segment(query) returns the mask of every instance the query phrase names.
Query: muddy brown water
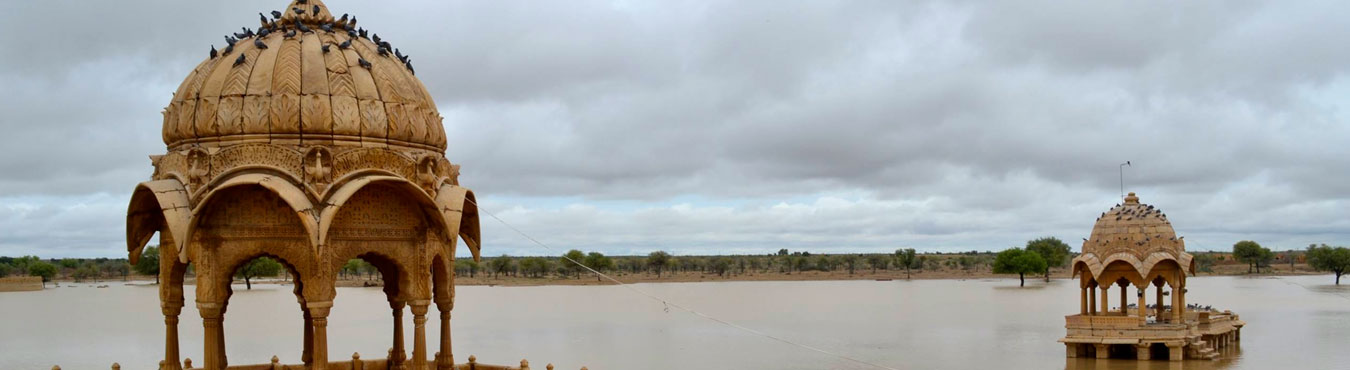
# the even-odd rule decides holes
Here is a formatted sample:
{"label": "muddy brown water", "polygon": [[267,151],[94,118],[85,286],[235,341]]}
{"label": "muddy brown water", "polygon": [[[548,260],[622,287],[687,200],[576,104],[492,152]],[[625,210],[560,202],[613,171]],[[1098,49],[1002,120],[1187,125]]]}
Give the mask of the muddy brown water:
{"label": "muddy brown water", "polygon": [[[636,287],[722,319],[789,340],[898,369],[1079,369],[1326,369],[1350,367],[1350,286],[1333,287],[1330,275],[1285,277],[1202,277],[1190,279],[1188,302],[1235,310],[1247,323],[1239,350],[1218,361],[1176,363],[1064,358],[1064,346],[1055,341],[1064,335],[1064,315],[1078,310],[1078,294],[1071,281],[1033,282],[1021,289],[1015,280],[825,281],[640,284]],[[551,361],[559,369],[732,369],[865,369],[869,367],[743,332],[689,314],[616,286],[471,287],[459,287],[453,322],[453,348],[458,362],[473,354],[483,363],[514,364],[527,357],[536,369]],[[49,369],[56,363],[67,369],[106,369],[115,361],[127,369],[151,369],[163,355],[163,323],[154,286],[127,286],[111,281],[108,288],[95,288],[95,284],[69,284],[36,292],[0,293],[0,369]],[[295,363],[301,354],[301,313],[289,286],[257,285],[250,292],[236,286],[225,320],[228,359],[232,364],[265,363],[275,354],[284,362]],[[330,359],[339,360],[359,351],[364,358],[382,357],[390,346],[392,325],[387,304],[379,288],[339,288],[329,325]],[[179,324],[184,357],[202,358],[202,323],[190,299]],[[438,347],[437,318],[429,314],[428,331],[429,353]],[[411,313],[405,315],[408,346],[412,345]]]}

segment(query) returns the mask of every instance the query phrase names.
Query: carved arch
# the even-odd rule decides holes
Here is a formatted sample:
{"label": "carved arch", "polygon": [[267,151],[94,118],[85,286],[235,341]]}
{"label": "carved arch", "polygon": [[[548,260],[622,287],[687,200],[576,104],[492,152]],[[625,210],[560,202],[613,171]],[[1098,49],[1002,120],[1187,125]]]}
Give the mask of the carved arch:
{"label": "carved arch", "polygon": [[472,191],[466,188],[444,182],[437,193],[436,204],[440,212],[445,219],[448,226],[457,231],[449,235],[451,248],[455,245],[453,238],[457,235],[463,238],[471,253],[474,261],[481,261],[481,239],[479,215],[476,199]]}
{"label": "carved arch", "polygon": [[129,261],[133,264],[137,263],[142,250],[156,232],[167,230],[171,235],[175,250],[181,251],[185,242],[192,213],[188,193],[180,181],[173,179],[166,179],[139,183],[133,192],[129,205],[127,216],[127,244]]}
{"label": "carved arch", "polygon": [[375,183],[382,183],[391,185],[401,190],[422,209],[430,223],[442,229],[448,235],[450,229],[446,222],[445,218],[436,212],[437,207],[421,188],[405,179],[400,177],[381,175],[371,175],[350,180],[331,192],[323,202],[324,207],[318,218],[318,228],[317,241],[321,244],[326,244],[329,238],[328,234],[336,217],[344,203],[366,186]]}
{"label": "carved arch", "polygon": [[[246,173],[225,180],[210,189],[195,206],[192,212],[192,217],[187,227],[186,237],[191,237],[200,221],[201,215],[216,195],[227,189],[238,186],[256,185],[267,190],[282,199],[296,214],[306,232],[307,239],[310,243],[312,251],[317,254],[318,228],[313,205],[306,193],[291,182],[271,174]],[[179,257],[181,261],[187,262],[187,249],[181,249]]]}

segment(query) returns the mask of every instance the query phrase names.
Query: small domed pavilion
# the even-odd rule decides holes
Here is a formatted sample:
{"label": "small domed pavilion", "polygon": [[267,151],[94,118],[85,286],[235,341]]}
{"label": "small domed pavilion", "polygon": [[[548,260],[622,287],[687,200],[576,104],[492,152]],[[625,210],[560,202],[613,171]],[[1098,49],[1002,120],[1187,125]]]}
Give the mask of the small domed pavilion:
{"label": "small domed pavilion", "polygon": [[[1186,278],[1196,270],[1193,256],[1185,252],[1184,239],[1177,236],[1166,215],[1153,206],[1141,203],[1133,192],[1124,201],[1099,216],[1089,237],[1083,242],[1081,254],[1072,260],[1072,272],[1080,282],[1080,313],[1066,316],[1067,336],[1059,341],[1066,344],[1068,357],[1094,356],[1098,358],[1125,357],[1147,360],[1155,357],[1176,360],[1187,358],[1213,358],[1239,339],[1239,331],[1244,324],[1232,311],[1218,312],[1207,308],[1188,310],[1186,300]],[[1111,307],[1110,290],[1114,286],[1119,289],[1117,306]],[[1154,290],[1154,303],[1149,305],[1146,292],[1151,286]],[[1136,303],[1128,303],[1132,285]]]}
{"label": "small domed pavilion", "polygon": [[[159,234],[161,308],[166,324],[163,369],[184,369],[179,353],[178,321],[184,303],[184,278],[190,264],[195,272],[195,302],[204,326],[204,356],[195,364],[206,369],[265,368],[228,366],[224,333],[234,271],[251,260],[265,256],[279,260],[292,275],[298,304],[295,319],[304,321],[303,353],[292,356],[311,369],[452,369],[450,314],[454,301],[454,262],[458,241],[463,240],[476,261],[479,257],[479,223],[474,194],[458,184],[458,168],[443,155],[449,143],[430,93],[415,76],[410,60],[386,41],[356,25],[356,17],[335,17],[320,0],[296,0],[268,16],[261,13],[258,27],[228,36],[225,48],[215,49],[183,80],[163,113],[162,135],[168,151],[151,157],[154,170],[151,180],[138,185],[132,195],[127,216],[128,253],[134,264],[153,235]],[[326,345],[329,310],[340,301],[335,278],[346,261],[363,258],[380,270],[392,318],[391,348],[386,359],[331,359]],[[433,303],[439,312],[439,349],[433,358],[428,352],[427,313]],[[413,314],[411,359],[407,355],[402,324],[405,308]]]}

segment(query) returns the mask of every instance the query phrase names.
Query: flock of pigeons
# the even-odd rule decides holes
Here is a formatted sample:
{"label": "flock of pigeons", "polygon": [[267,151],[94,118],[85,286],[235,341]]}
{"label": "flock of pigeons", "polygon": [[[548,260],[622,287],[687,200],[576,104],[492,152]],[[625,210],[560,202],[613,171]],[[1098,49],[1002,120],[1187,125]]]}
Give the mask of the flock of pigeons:
{"label": "flock of pigeons", "polygon": [[[1123,217],[1126,220],[1132,220],[1136,217],[1143,218],[1151,216],[1166,222],[1166,215],[1152,205],[1149,205],[1141,211],[1137,211],[1133,208],[1128,208],[1116,216],[1115,220],[1120,221]],[[1146,236],[1144,240],[1136,242],[1136,245],[1144,245],[1152,239]],[[1168,239],[1174,241],[1183,239],[1184,237],[1179,237],[1173,236]],[[1098,221],[1107,216],[1105,211],[1095,220]],[[1121,204],[1116,204],[1113,209],[1121,207]],[[1085,238],[1082,240],[1086,241],[1089,239]],[[1099,243],[1105,243],[1104,240]],[[1159,233],[1158,237],[1162,237]]]}
{"label": "flock of pigeons", "polygon": [[[290,25],[281,20],[284,14],[280,11],[270,11],[271,19],[259,12],[261,26],[255,31],[243,26],[242,31],[224,36],[227,46],[221,51],[217,51],[212,44],[209,54],[211,59],[228,55],[233,52],[234,45],[242,40],[253,38],[252,44],[259,49],[268,49],[262,38],[272,33],[282,33],[284,38],[292,38],[300,34],[317,32],[296,18]],[[377,34],[372,34],[363,28],[356,28],[357,21],[356,17],[344,14],[334,22],[319,25],[319,31],[330,33],[345,32],[350,38],[337,45],[339,49],[349,49],[356,38],[365,38],[377,45],[377,53],[383,57],[388,57],[391,53],[402,62],[409,72],[415,74],[410,57],[403,54],[386,40],[382,40]],[[304,15],[307,11],[317,15],[322,11],[317,4],[311,9],[295,7],[289,10],[298,15]],[[358,58],[358,64],[368,70],[373,65],[364,58]],[[234,67],[246,62],[246,55],[242,53],[233,62]],[[330,44],[324,44],[321,48],[324,53],[330,52]],[[300,0],[297,4],[306,4],[307,0]]]}

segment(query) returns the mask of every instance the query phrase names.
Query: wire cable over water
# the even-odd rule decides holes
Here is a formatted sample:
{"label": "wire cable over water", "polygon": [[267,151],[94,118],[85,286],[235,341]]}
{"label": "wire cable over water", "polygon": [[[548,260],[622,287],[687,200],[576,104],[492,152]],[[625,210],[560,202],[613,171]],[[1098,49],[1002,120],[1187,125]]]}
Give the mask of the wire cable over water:
{"label": "wire cable over water", "polygon": [[[577,265],[594,274],[636,293],[663,304],[666,312],[672,307],[713,322],[740,330],[757,336],[855,363],[881,369],[894,370],[898,369],[845,355],[794,341],[714,317],[684,306],[620,281],[610,276],[563,255],[563,259]],[[486,209],[471,198],[464,199],[473,204],[479,211],[488,215],[506,227],[539,246],[556,255],[558,251],[503,220],[494,213]]]}

